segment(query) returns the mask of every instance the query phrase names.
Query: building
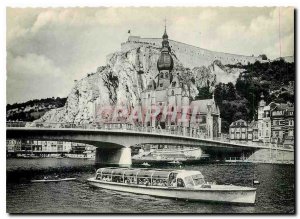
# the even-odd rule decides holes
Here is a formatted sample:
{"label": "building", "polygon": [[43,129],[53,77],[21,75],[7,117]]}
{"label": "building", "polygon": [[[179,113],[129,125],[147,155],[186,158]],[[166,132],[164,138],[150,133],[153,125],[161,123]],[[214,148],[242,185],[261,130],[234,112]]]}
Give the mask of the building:
{"label": "building", "polygon": [[232,140],[240,140],[247,141],[248,139],[248,134],[247,129],[248,131],[248,126],[247,122],[241,119],[231,123],[231,124],[229,128],[230,138]]}
{"label": "building", "polygon": [[265,95],[261,94],[261,99],[259,103],[258,110],[258,139],[263,142],[270,142],[271,136],[271,118],[270,109],[270,105],[266,106],[266,102],[264,100],[264,96]]}
{"label": "building", "polygon": [[254,142],[259,140],[258,137],[258,122],[254,120],[249,123],[251,124],[248,124],[247,133],[247,139],[248,141],[252,141]]}
{"label": "building", "polygon": [[82,154],[87,149],[91,154],[94,150],[94,146],[87,146],[86,144],[69,142],[61,141],[50,141],[28,140],[21,140],[11,139],[6,141],[6,146],[8,154],[9,153],[25,153],[46,154],[68,154],[66,153]]}
{"label": "building", "polygon": [[8,152],[11,153],[9,152],[21,151],[21,140],[11,139],[10,140],[6,140],[6,152]]}
{"label": "building", "polygon": [[[256,142],[270,143],[288,147],[294,146],[294,108],[293,104],[289,103],[284,104],[282,103],[276,103],[272,102],[268,105],[265,103],[263,94],[262,93],[258,108],[258,117],[257,121],[254,120],[248,124],[245,120],[239,120],[234,122],[230,125],[229,132],[231,140],[244,140]],[[245,139],[245,135],[247,136]]]}
{"label": "building", "polygon": [[[178,130],[185,134],[191,132],[197,132],[209,138],[218,137],[221,133],[221,124],[220,111],[213,98],[204,100],[192,100],[190,93],[190,82],[185,82],[181,76],[184,72],[176,74],[172,71],[174,66],[174,62],[171,53],[171,49],[169,45],[168,37],[165,26],[165,31],[162,37],[162,47],[160,56],[157,62],[158,75],[153,79],[150,82],[141,94],[141,106],[143,110],[147,112],[147,116],[143,122],[143,126],[157,128],[172,130]],[[157,115],[153,116],[150,113],[159,108]]]}
{"label": "building", "polygon": [[294,107],[293,105],[289,103],[285,104],[279,104],[271,103],[272,109],[271,114],[272,112],[272,142],[275,143],[283,144],[287,146],[290,145],[294,145]]}

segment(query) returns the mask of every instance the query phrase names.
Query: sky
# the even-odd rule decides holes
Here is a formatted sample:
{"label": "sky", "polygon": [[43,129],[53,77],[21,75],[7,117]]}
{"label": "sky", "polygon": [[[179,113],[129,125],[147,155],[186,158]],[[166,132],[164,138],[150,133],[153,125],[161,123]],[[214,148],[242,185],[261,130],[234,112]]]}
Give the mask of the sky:
{"label": "sky", "polygon": [[279,8],[270,7],[252,8],[248,7],[238,8],[220,8],[216,7],[204,8],[197,7],[193,8],[168,7],[164,8],[147,7],[139,8],[102,8],[7,8],[6,18],[7,28],[6,36],[7,58],[7,103],[13,103],[49,97],[66,97],[74,85],[74,80],[78,80],[84,77],[89,73],[96,71],[97,67],[105,65],[106,55],[119,50],[121,43],[127,41],[129,29],[132,35],[158,38],[162,36],[164,28],[164,19],[167,19],[167,31],[170,39],[215,51],[246,55],[253,55],[266,54],[268,58],[273,59],[280,56],[287,56],[294,55],[294,8]]}

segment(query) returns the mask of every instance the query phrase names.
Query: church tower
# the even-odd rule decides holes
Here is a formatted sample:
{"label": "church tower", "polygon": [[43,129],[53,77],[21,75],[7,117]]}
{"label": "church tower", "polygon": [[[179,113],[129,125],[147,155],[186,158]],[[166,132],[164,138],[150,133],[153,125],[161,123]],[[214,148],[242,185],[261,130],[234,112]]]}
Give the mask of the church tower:
{"label": "church tower", "polygon": [[172,56],[170,55],[171,49],[169,45],[168,36],[166,30],[166,24],[165,26],[165,31],[162,37],[163,41],[162,42],[162,47],[160,56],[157,63],[157,68],[159,72],[158,77],[157,91],[158,90],[164,90],[168,88],[172,79],[172,75],[171,72],[173,68],[173,64],[174,65]]}

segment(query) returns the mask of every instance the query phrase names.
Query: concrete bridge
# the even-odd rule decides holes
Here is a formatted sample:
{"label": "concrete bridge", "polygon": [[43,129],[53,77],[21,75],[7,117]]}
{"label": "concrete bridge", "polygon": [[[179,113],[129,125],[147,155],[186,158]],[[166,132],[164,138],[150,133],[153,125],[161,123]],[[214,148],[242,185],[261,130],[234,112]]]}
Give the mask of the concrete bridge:
{"label": "concrete bridge", "polygon": [[[223,141],[220,139],[210,139],[200,138],[190,134],[180,135],[177,133],[166,132],[165,130],[141,130],[128,125],[119,127],[119,130],[115,127],[106,127],[76,126],[68,124],[68,126],[60,124],[58,125],[45,125],[41,126],[37,124],[22,127],[12,124],[7,124],[7,139],[43,140],[64,141],[76,142],[89,144],[97,147],[96,152],[96,163],[115,164],[126,165],[131,164],[131,147],[140,144],[157,144],[180,145],[199,147],[207,153],[224,153],[228,154],[233,153],[251,153],[259,149],[268,149],[271,147],[267,145],[249,144],[241,144]],[[285,151],[289,149],[281,149]]]}

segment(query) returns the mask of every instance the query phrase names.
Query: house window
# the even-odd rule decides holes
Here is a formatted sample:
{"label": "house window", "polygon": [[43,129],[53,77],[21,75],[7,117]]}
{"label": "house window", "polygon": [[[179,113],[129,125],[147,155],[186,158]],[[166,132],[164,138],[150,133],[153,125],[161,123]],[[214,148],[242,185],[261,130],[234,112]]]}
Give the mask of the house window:
{"label": "house window", "polygon": [[285,123],[282,119],[280,122],[280,125],[284,125]]}
{"label": "house window", "polygon": [[176,86],[176,82],[172,82],[172,87],[175,87]]}
{"label": "house window", "polygon": [[172,90],[171,95],[174,96],[174,90]]}
{"label": "house window", "polygon": [[163,87],[163,83],[162,84],[161,82],[160,87]]}
{"label": "house window", "polygon": [[160,78],[163,78],[163,73],[161,73],[160,76]]}

